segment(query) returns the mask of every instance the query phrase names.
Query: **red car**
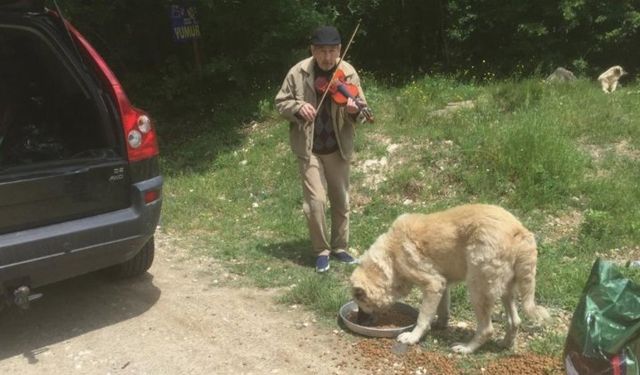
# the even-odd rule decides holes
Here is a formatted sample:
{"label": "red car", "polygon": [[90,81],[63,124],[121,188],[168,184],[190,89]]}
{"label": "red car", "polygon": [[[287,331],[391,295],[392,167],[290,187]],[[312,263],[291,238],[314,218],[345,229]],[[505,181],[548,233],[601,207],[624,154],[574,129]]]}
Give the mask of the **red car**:
{"label": "red car", "polygon": [[100,269],[109,268],[118,276],[133,276],[145,273],[152,263],[154,252],[153,236],[161,213],[163,181],[159,171],[157,138],[152,119],[147,113],[132,106],[118,80],[101,57],[80,33],[57,13],[45,8],[41,0],[0,0],[0,307],[15,303],[25,308],[33,297],[32,288]]}

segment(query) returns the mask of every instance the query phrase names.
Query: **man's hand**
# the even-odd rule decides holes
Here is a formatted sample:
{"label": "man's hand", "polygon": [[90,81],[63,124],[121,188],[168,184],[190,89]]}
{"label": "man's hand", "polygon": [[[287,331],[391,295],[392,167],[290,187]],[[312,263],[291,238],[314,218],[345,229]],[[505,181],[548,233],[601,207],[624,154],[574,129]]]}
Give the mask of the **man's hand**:
{"label": "man's hand", "polygon": [[300,108],[297,114],[306,121],[310,122],[314,121],[316,115],[316,111],[314,107],[310,104],[308,103],[304,103]]}
{"label": "man's hand", "polygon": [[359,106],[355,103],[357,102],[350,98],[347,98],[346,109],[347,113],[352,114],[357,114],[360,110]]}

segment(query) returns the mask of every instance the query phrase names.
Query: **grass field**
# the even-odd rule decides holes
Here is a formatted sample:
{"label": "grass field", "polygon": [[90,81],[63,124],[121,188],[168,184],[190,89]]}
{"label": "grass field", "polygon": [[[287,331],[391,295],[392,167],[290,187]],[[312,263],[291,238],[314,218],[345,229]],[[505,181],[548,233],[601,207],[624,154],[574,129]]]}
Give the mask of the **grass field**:
{"label": "grass field", "polygon": [[[422,77],[402,87],[387,87],[365,77],[364,85],[370,105],[375,111],[376,123],[359,126],[351,189],[351,251],[361,254],[398,214],[409,212],[429,212],[464,203],[478,202],[502,205],[516,215],[537,235],[539,250],[537,301],[551,309],[557,324],[544,329],[525,324],[524,334],[533,337],[524,350],[555,356],[562,352],[567,321],[574,309],[594,260],[599,256],[621,262],[640,258],[640,111],[640,86],[628,85],[609,95],[603,93],[595,82],[581,80],[568,84],[546,84],[536,79],[465,84],[443,77]],[[333,264],[328,275],[316,275],[302,211],[302,194],[294,156],[288,147],[288,126],[272,108],[273,91],[257,98],[251,116],[234,116],[232,107],[188,118],[161,117],[160,126],[163,174],[166,178],[162,229],[188,239],[197,250],[215,258],[249,282],[262,288],[281,287],[286,290],[282,302],[300,304],[333,321],[339,306],[349,299],[348,280],[352,267]],[[454,319],[474,324],[464,288],[455,288],[452,298]],[[444,113],[448,103],[468,101],[461,109]],[[450,343],[445,339],[434,345],[427,339],[425,343],[445,352]],[[411,295],[409,302],[415,302],[418,295]]]}

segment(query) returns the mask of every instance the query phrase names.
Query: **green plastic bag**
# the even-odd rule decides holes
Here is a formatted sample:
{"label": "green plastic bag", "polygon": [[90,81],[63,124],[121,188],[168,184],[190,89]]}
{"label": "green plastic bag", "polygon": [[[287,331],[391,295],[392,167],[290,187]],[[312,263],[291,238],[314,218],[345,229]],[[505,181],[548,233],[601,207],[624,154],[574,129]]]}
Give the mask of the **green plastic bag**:
{"label": "green plastic bag", "polygon": [[640,375],[638,360],[640,353],[640,286],[624,276],[614,263],[598,259],[594,264],[592,270],[572,319],[564,349],[565,370],[568,375],[604,374],[619,375]]}

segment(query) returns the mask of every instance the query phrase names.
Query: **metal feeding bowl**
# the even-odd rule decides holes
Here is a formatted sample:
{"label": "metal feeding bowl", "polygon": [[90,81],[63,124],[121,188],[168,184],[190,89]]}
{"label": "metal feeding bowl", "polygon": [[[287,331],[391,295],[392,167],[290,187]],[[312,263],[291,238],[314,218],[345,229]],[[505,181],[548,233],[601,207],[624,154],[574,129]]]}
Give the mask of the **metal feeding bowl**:
{"label": "metal feeding bowl", "polygon": [[396,327],[380,327],[360,325],[355,321],[357,316],[358,306],[355,301],[349,301],[340,308],[339,313],[339,317],[347,328],[354,332],[365,336],[374,337],[394,338],[403,332],[413,329],[418,316],[418,311],[409,305],[397,301],[389,310],[392,313],[403,314],[411,318],[413,323],[409,325]]}

